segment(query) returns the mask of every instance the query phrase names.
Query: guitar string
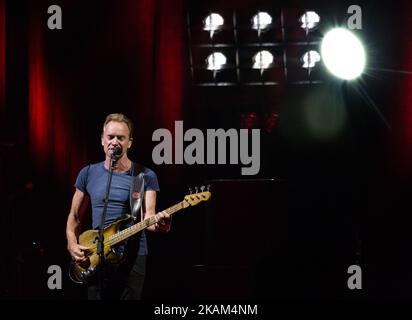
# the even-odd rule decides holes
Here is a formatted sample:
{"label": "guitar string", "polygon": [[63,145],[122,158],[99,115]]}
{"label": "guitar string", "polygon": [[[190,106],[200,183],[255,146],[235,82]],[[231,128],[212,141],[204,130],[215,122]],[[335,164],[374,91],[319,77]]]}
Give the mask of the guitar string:
{"label": "guitar string", "polygon": [[[156,218],[157,214],[154,216],[146,219],[124,230],[114,234],[108,237],[108,239],[104,241],[104,248],[109,247],[116,243],[117,238],[125,236],[125,238],[120,240],[120,241],[124,240],[135,233],[137,233],[150,226],[151,225],[157,223]],[[165,210],[168,214],[172,214],[183,208],[183,201]],[[89,248],[91,255],[97,252],[97,248],[91,247],[93,248]],[[115,243],[111,242],[115,241]]]}
{"label": "guitar string", "polygon": [[[146,219],[136,224],[131,227],[119,232],[109,236],[107,240],[105,240],[103,244],[104,248],[109,247],[121,241],[126,239],[132,235],[141,231],[153,224],[154,224],[158,221],[152,221],[156,219],[157,214],[154,216]],[[185,200],[165,210],[168,214],[172,214],[184,208],[184,204]],[[97,248],[93,247],[88,249],[90,253],[89,256],[97,252]],[[208,198],[203,195],[199,198],[199,195],[192,195],[197,197],[199,201],[200,200],[207,200]],[[119,237],[122,237],[125,236],[125,238],[117,241]]]}
{"label": "guitar string", "polygon": [[[120,232],[114,234],[110,236],[107,242],[112,242],[114,241],[116,243],[111,243],[108,245],[112,245],[117,243],[120,237],[120,241],[124,240],[134,234],[139,232],[153,224],[157,222],[152,220],[156,218],[155,217],[151,217],[151,218],[146,219],[139,223],[135,225]],[[172,214],[184,208],[184,204],[186,200],[185,200],[165,210],[168,214]],[[197,195],[192,195],[198,198],[196,199],[201,201],[202,197],[204,201],[208,198],[203,195],[200,196],[196,194]]]}
{"label": "guitar string", "polygon": [[[120,232],[114,234],[110,236],[108,240],[109,242],[114,240],[115,242],[119,237],[121,238],[124,236],[128,237],[134,234],[135,233],[139,232],[153,224],[157,222],[152,220],[156,220],[155,216],[153,216],[131,227]],[[172,214],[179,210],[183,208],[183,202],[178,204],[177,204],[172,207],[165,210],[168,214]]]}

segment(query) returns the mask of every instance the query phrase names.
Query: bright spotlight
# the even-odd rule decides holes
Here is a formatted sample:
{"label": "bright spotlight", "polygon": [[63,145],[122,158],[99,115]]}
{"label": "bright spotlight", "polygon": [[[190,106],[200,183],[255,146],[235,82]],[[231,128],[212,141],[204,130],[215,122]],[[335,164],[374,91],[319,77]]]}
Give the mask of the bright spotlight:
{"label": "bright spotlight", "polygon": [[222,53],[218,52],[214,52],[207,57],[206,61],[208,70],[218,70],[222,69],[223,65],[225,65],[227,60],[225,56]]}
{"label": "bright spotlight", "polygon": [[253,65],[254,70],[255,69],[265,69],[269,68],[271,64],[272,64],[274,59],[272,54],[268,51],[264,50],[259,52],[253,57],[254,64]]}
{"label": "bright spotlight", "polygon": [[365,53],[363,46],[359,39],[351,32],[343,28],[337,28],[328,32],[324,37],[321,44],[321,55],[325,65],[331,73],[340,78],[347,80],[351,80],[360,76],[364,69],[366,60]]}
{"label": "bright spotlight", "polygon": [[315,28],[320,21],[320,17],[319,16],[316,12],[312,11],[306,11],[300,18],[300,22],[302,23],[301,27],[306,30]]}
{"label": "bright spotlight", "polygon": [[223,26],[224,22],[224,20],[222,16],[216,13],[212,13],[205,18],[203,23],[204,25],[203,29],[210,32],[210,37],[212,38],[214,33],[219,30]]}
{"label": "bright spotlight", "polygon": [[265,30],[272,22],[272,18],[268,13],[264,12],[258,12],[257,14],[253,16],[252,21],[252,28],[259,31]]}
{"label": "bright spotlight", "polygon": [[313,50],[306,52],[302,57],[303,64],[302,67],[305,68],[314,68],[317,62],[319,62],[321,59],[320,54],[316,51]]}

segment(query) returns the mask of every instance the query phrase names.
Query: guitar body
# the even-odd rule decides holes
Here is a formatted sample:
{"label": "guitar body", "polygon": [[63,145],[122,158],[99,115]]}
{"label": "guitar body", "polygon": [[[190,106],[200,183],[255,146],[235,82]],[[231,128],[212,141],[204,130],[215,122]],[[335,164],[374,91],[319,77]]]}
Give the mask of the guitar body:
{"label": "guitar body", "polygon": [[[96,273],[96,269],[100,262],[100,258],[97,252],[97,247],[99,234],[99,230],[88,230],[79,235],[79,244],[86,247],[91,248],[85,252],[87,259],[86,261],[80,263],[73,261],[71,262],[69,270],[69,275],[72,281],[84,284],[89,283],[93,278]],[[105,263],[116,264],[120,263],[124,258],[123,253],[116,251],[116,246],[111,246],[106,244],[106,240],[113,235],[121,231],[124,224],[130,221],[129,217],[115,221],[105,229],[103,234],[105,239],[104,254]]]}

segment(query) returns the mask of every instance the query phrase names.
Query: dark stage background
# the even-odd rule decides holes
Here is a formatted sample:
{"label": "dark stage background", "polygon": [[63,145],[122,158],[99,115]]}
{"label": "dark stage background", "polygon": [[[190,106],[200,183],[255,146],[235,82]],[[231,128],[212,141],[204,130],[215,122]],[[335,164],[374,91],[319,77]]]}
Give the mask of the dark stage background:
{"label": "dark stage background", "polygon": [[[151,168],[158,174],[161,190],[157,209],[163,209],[181,200],[189,187],[208,183],[212,186],[213,200],[178,214],[173,221],[173,230],[167,235],[150,235],[150,251],[144,299],[278,299],[282,298],[323,299],[411,298],[412,279],[410,198],[412,119],[412,77],[400,70],[412,71],[409,4],[357,1],[363,11],[363,29],[358,32],[368,50],[368,69],[358,85],[340,83],[331,76],[324,83],[315,85],[284,85],[264,87],[196,87],[191,85],[186,18],[187,11],[212,8],[245,11],[267,6],[320,9],[331,23],[343,22],[350,2],[231,1],[135,0],[111,1],[12,1],[0,0],[0,111],[1,119],[0,154],[1,240],[2,244],[0,297],[6,299],[85,299],[85,290],[71,283],[67,276],[68,253],[66,249],[65,226],[77,173],[84,165],[104,159],[100,144],[101,127],[107,113],[120,112],[127,114],[136,124],[131,157]],[[242,128],[242,116],[252,112],[259,118],[254,127],[261,128],[261,169],[257,176],[240,176],[240,165],[155,165],[152,161],[152,132],[159,127],[173,130],[175,120],[184,120],[184,128]],[[47,267],[58,264],[63,270],[63,290],[48,290]],[[53,4],[61,6],[63,13],[63,30],[49,30],[47,8]],[[354,264],[362,266],[363,290],[347,289],[348,267]],[[264,119],[271,111],[279,116],[272,130],[265,130]]]}

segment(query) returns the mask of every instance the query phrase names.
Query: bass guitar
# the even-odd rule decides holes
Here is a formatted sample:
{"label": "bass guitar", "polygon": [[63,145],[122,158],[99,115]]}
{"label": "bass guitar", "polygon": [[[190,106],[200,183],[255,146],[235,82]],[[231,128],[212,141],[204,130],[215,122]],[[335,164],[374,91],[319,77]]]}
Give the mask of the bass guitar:
{"label": "bass guitar", "polygon": [[[127,228],[121,229],[131,218],[127,216],[114,222],[105,228],[103,233],[104,239],[104,259],[105,263],[118,263],[123,259],[122,254],[116,250],[116,246],[124,242],[130,237],[139,233],[155,223],[160,219],[157,214]],[[99,230],[88,230],[79,235],[79,244],[88,248],[84,252],[86,257],[85,261],[79,262],[71,261],[69,268],[69,277],[73,282],[81,284],[87,284],[94,277],[97,268],[100,263],[100,258],[97,252],[97,247],[99,234]],[[210,200],[211,194],[209,191],[186,195],[182,201],[172,206],[165,210],[170,216],[177,212],[190,206],[194,206],[203,201]],[[203,192],[204,187],[200,188]]]}

